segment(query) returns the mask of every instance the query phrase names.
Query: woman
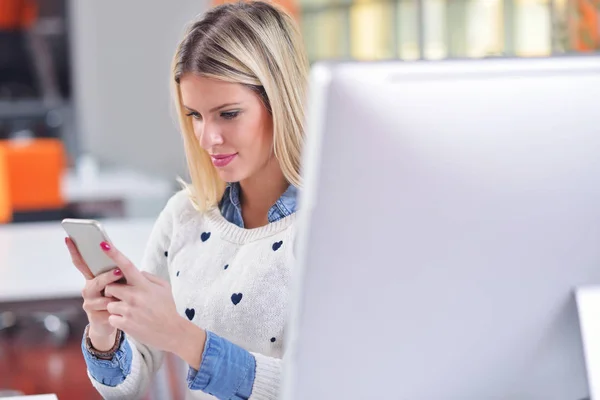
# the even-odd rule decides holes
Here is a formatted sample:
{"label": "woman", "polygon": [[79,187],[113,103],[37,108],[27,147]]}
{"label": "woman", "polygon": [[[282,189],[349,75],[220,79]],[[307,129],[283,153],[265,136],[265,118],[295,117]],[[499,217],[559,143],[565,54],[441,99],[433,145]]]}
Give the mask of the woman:
{"label": "woman", "polygon": [[[200,20],[192,24],[177,50],[173,64],[174,92],[192,183],[172,197],[160,215],[152,232],[140,272],[116,249],[107,243],[98,243],[118,268],[93,278],[70,238],[66,240],[75,265],[88,279],[83,291],[84,307],[89,320],[82,346],[92,383],[105,399],[137,398],[144,394],[148,383],[161,364],[164,351],[174,353],[190,365],[187,379],[190,399],[276,399],[278,394],[295,230],[296,189],[300,184],[300,156],[303,140],[303,113],[308,65],[297,28],[289,15],[262,1],[222,5],[211,10]],[[116,282],[124,276],[128,284]]]}

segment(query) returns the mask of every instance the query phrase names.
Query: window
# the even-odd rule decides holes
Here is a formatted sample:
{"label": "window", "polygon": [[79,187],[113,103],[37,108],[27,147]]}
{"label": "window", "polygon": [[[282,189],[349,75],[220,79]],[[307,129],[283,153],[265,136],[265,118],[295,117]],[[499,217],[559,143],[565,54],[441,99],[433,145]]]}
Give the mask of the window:
{"label": "window", "polygon": [[448,48],[446,18],[447,4],[446,0],[424,0],[423,7],[424,17],[423,15],[424,23],[423,31],[424,35],[424,58],[429,59],[439,59],[446,58],[448,54]]}
{"label": "window", "polygon": [[347,33],[347,10],[343,8],[334,7],[329,9],[317,9],[317,11],[304,13],[301,24],[309,59],[312,61],[326,59],[340,59],[347,58],[348,54],[348,45],[349,37]]}
{"label": "window", "polygon": [[513,12],[515,45],[514,53],[518,56],[525,57],[546,56],[552,54],[551,12],[549,0],[515,0]]}
{"label": "window", "polygon": [[371,1],[354,4],[351,8],[350,13],[350,32],[351,54],[352,58],[362,60],[378,60],[395,58],[394,49],[394,2]]}
{"label": "window", "polygon": [[305,40],[311,61],[322,59],[343,59],[374,60],[398,58],[408,60],[418,59],[471,58],[495,56],[514,56],[527,57],[546,56],[559,51],[592,51],[600,49],[600,10],[594,4],[595,0],[303,0],[301,4],[302,23]]}
{"label": "window", "polygon": [[417,4],[417,0],[399,0],[396,9],[396,25],[395,30],[397,38],[397,54],[399,58],[407,60],[414,60],[420,58],[419,39],[419,29]]}

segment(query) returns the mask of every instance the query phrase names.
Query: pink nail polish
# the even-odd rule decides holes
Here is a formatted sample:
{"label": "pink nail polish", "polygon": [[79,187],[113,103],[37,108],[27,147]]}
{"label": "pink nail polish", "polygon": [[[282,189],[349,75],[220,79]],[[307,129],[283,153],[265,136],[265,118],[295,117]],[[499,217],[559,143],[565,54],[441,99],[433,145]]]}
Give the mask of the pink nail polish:
{"label": "pink nail polish", "polygon": [[111,248],[111,246],[106,242],[101,242],[100,247],[101,245],[101,248],[105,251],[109,251]]}
{"label": "pink nail polish", "polygon": [[123,275],[122,274],[122,271],[120,269],[116,269],[113,271],[114,275],[119,276]]}

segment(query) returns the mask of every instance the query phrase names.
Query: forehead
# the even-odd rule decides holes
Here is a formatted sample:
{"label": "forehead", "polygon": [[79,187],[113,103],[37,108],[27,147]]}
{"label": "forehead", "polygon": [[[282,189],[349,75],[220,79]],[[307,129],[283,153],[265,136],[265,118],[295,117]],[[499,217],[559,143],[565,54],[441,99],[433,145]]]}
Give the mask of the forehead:
{"label": "forehead", "polygon": [[194,109],[209,108],[223,103],[247,101],[252,98],[254,93],[250,89],[243,85],[238,83],[233,83],[211,78],[200,76],[193,74],[186,74],[180,80],[180,87],[183,104]]}

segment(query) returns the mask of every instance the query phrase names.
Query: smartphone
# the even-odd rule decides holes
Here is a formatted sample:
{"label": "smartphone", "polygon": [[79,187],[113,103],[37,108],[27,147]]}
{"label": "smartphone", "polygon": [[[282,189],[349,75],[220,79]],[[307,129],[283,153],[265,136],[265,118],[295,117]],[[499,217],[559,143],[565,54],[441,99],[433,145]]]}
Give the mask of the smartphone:
{"label": "smartphone", "polygon": [[100,223],[96,220],[84,219],[72,219],[68,218],[61,221],[61,225],[76,246],[91,272],[95,276],[113,269],[116,267],[114,261],[105,254],[100,245],[102,241],[112,244],[108,236]]}

